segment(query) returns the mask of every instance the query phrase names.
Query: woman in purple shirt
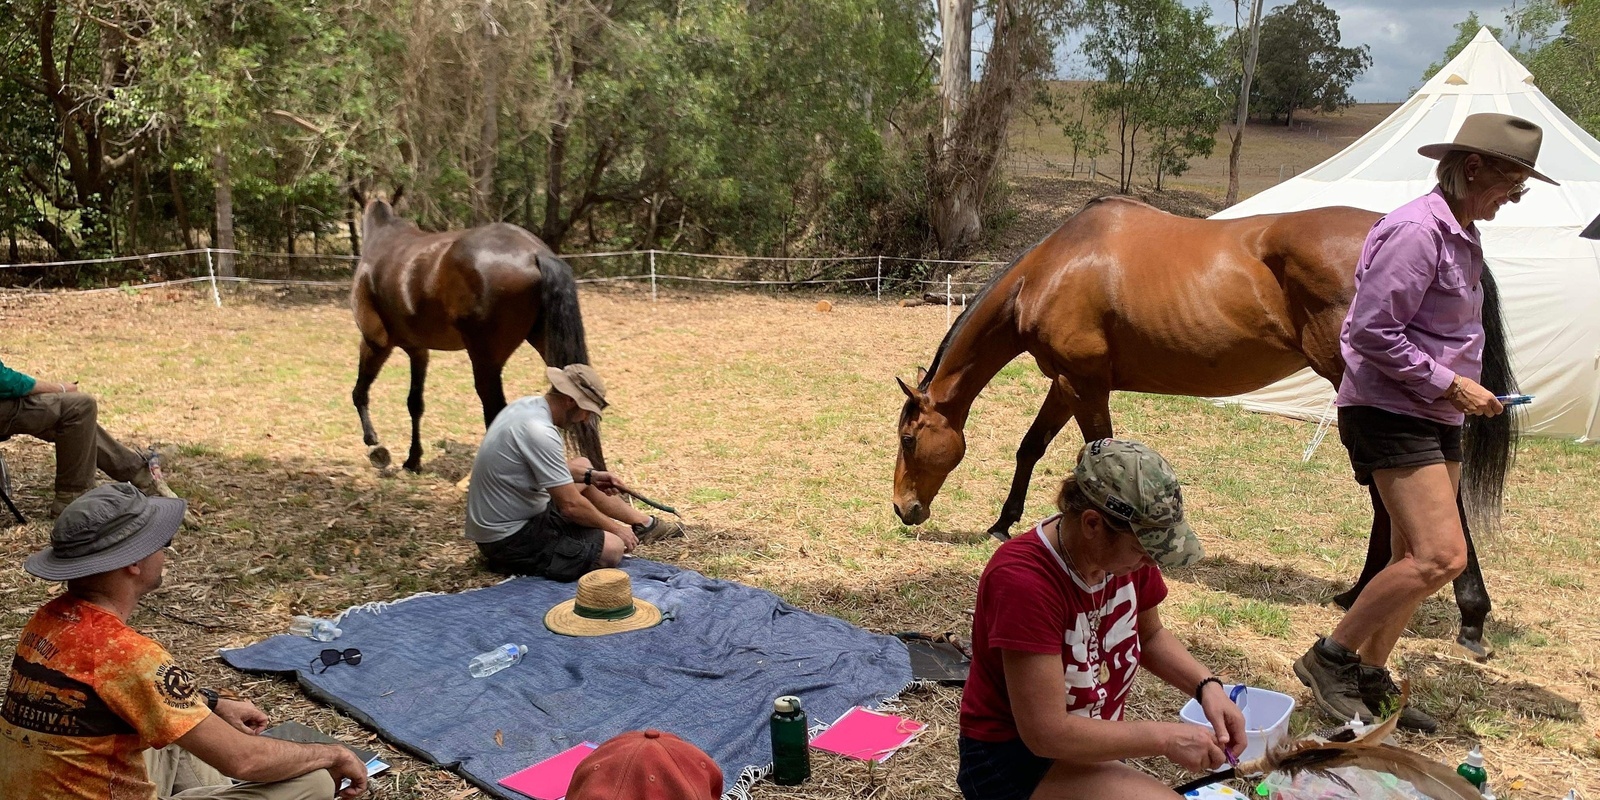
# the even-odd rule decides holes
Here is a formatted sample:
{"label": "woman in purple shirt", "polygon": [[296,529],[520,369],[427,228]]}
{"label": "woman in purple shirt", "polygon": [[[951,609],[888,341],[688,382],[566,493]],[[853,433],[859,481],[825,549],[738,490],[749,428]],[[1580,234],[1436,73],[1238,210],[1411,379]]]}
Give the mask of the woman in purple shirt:
{"label": "woman in purple shirt", "polygon": [[[1470,508],[1493,518],[1513,442],[1511,421],[1498,397],[1514,393],[1494,282],[1485,264],[1476,222],[1492,220],[1503,205],[1521,200],[1529,177],[1555,183],[1534,168],[1543,133],[1535,124],[1504,114],[1469,115],[1452,142],[1421,147],[1420,154],[1439,160],[1435,190],[1386,215],[1369,231],[1355,275],[1356,293],[1341,330],[1341,350],[1346,369],[1337,397],[1339,430],[1359,483],[1376,488],[1392,519],[1393,560],[1367,586],[1334,630],[1294,663],[1295,674],[1312,690],[1319,706],[1342,721],[1357,717],[1370,721],[1399,695],[1387,664],[1393,648],[1421,602],[1458,576],[1467,564],[1468,544],[1456,503],[1460,491]],[[1404,710],[1400,725],[1414,730],[1435,731],[1438,721],[1414,706]],[[1462,471],[1464,422],[1470,468],[1463,493]]]}

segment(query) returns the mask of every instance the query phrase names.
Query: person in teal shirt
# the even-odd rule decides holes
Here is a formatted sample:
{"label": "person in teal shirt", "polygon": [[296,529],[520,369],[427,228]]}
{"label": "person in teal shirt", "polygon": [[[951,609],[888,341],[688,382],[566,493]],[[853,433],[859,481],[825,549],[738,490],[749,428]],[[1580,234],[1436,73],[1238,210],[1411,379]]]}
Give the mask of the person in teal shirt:
{"label": "person in teal shirt", "polygon": [[22,433],[56,444],[56,475],[51,513],[55,517],[76,498],[96,485],[96,469],[103,471],[114,480],[132,483],[148,496],[177,497],[164,480],[152,471],[146,456],[120,443],[97,422],[97,403],[91,395],[81,392],[76,382],[36,378],[10,368],[0,361],[0,442]]}

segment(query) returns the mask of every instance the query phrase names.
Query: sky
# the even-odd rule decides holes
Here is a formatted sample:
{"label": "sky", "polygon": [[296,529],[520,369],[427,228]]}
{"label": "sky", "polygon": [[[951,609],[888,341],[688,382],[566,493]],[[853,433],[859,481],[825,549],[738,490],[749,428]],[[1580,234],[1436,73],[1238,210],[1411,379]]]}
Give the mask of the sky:
{"label": "sky", "polygon": [[[1423,83],[1423,71],[1443,57],[1445,49],[1455,38],[1455,26],[1475,10],[1482,22],[1497,26],[1504,24],[1504,10],[1512,0],[1493,0],[1486,2],[1435,0],[1322,0],[1341,17],[1342,46],[1370,45],[1372,65],[1350,88],[1357,102],[1401,102]],[[1213,21],[1232,25],[1234,13],[1232,0],[1184,0],[1185,4],[1194,7],[1210,5]],[[1264,15],[1276,6],[1288,4],[1283,0],[1265,0]]]}

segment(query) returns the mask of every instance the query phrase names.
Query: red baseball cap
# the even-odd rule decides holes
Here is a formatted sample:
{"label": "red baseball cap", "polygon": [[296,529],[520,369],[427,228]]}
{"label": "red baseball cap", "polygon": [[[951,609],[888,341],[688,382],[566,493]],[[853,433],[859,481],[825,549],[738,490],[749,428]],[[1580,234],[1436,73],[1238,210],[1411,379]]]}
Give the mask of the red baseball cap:
{"label": "red baseball cap", "polygon": [[625,732],[605,742],[579,764],[568,789],[566,800],[718,800],[722,794],[723,776],[717,764],[701,750],[673,734],[654,730]]}

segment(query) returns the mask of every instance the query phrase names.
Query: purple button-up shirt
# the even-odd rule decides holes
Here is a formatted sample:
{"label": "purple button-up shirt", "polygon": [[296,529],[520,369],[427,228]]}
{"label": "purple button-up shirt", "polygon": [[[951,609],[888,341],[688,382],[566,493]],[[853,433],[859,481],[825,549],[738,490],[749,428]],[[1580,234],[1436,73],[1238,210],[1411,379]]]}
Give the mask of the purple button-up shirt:
{"label": "purple button-up shirt", "polygon": [[1356,293],[1341,330],[1341,353],[1346,367],[1336,400],[1338,406],[1369,406],[1452,425],[1462,425],[1465,416],[1442,397],[1458,374],[1476,381],[1481,377],[1484,331],[1481,318],[1483,255],[1476,225],[1462,228],[1439,188],[1401,207],[1379,220],[1368,234],[1355,275]]}

